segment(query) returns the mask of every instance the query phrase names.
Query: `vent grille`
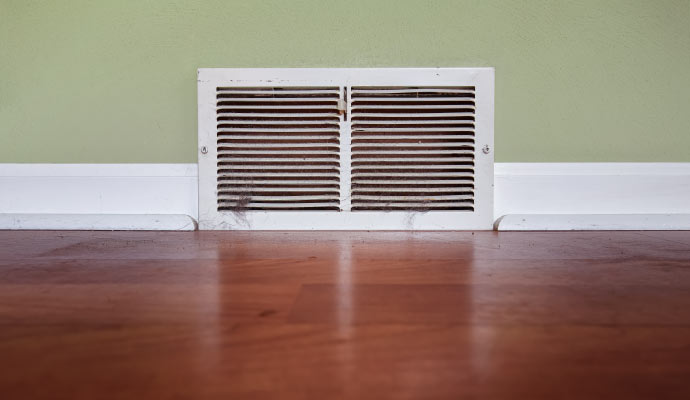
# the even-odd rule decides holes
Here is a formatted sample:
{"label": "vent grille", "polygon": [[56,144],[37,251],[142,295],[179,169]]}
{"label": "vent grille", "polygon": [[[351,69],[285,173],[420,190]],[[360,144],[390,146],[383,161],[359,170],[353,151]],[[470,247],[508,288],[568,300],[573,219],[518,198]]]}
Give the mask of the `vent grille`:
{"label": "vent grille", "polygon": [[385,87],[359,86],[351,89],[351,211],[375,210],[382,211],[428,211],[439,210],[474,211],[475,145],[475,86],[449,87]]}
{"label": "vent grille", "polygon": [[338,103],[341,98],[340,87],[216,87],[217,139],[217,211],[270,210],[339,210],[340,153],[339,128],[341,117],[338,110]]}

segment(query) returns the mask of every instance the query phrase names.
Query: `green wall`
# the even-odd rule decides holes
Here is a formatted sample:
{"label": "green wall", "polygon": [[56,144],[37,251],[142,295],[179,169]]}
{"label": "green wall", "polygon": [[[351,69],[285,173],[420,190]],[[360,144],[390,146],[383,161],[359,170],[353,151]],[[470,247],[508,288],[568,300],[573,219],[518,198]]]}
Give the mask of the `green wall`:
{"label": "green wall", "polygon": [[496,66],[496,161],[505,162],[642,161],[690,161],[690,0],[479,1],[414,1],[410,0],[310,1],[176,1],[148,0],[56,1],[0,0],[0,162],[120,163],[125,162],[196,162],[196,68],[201,67],[372,67],[405,66]]}

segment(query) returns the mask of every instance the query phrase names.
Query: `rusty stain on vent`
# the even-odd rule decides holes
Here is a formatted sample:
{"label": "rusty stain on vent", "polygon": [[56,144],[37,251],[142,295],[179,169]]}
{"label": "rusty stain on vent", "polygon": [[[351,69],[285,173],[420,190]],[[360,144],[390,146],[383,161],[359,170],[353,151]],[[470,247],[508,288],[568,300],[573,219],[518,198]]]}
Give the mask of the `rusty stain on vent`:
{"label": "rusty stain on vent", "polygon": [[340,164],[340,140],[339,125],[341,118],[339,87],[218,87],[216,91],[217,141],[217,210],[241,214],[248,211],[340,210],[339,198]]}
{"label": "rusty stain on vent", "polygon": [[475,109],[475,86],[451,87],[360,87],[351,87],[351,211],[396,211],[423,212],[439,210],[454,211],[474,211]]}

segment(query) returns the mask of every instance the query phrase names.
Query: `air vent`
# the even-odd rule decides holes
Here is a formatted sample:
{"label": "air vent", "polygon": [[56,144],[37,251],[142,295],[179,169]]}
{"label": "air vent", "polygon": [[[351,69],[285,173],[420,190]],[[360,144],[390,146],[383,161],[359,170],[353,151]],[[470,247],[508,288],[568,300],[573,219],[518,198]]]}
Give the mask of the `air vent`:
{"label": "air vent", "polygon": [[334,87],[217,87],[217,193],[218,211],[289,210],[339,210],[339,112],[340,88]]}
{"label": "air vent", "polygon": [[470,86],[464,87],[449,87],[353,87],[351,92],[352,126],[351,142],[352,188],[351,206],[353,211],[368,210],[397,210],[422,212],[435,210],[474,211],[475,88]]}
{"label": "air vent", "polygon": [[200,69],[198,83],[199,131],[199,229],[491,229],[493,222],[493,105],[494,77],[492,68],[415,68],[411,69]]}

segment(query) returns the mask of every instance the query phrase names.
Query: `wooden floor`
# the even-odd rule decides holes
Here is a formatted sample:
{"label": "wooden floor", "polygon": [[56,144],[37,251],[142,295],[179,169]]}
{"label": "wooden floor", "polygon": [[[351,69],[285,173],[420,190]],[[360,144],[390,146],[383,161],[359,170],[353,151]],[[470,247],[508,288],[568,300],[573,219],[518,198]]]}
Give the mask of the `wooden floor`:
{"label": "wooden floor", "polygon": [[0,232],[0,399],[564,399],[690,399],[690,232],[412,233],[398,232],[235,233],[231,232],[5,232]]}

